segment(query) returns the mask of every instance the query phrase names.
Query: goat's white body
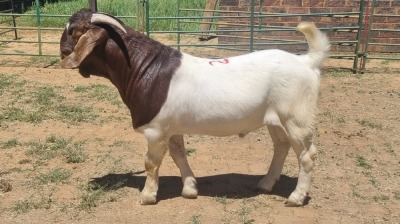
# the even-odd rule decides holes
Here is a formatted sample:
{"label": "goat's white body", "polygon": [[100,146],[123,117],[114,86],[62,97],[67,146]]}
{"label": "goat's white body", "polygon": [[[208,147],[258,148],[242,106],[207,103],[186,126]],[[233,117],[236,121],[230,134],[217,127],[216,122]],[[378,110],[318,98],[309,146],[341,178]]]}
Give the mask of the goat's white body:
{"label": "goat's white body", "polygon": [[[195,57],[187,54],[183,55],[182,62],[171,81],[167,99],[159,114],[154,118],[152,122],[139,129],[144,130],[155,125],[162,125],[164,134],[170,135],[183,134],[201,134],[219,136],[223,136],[246,133],[268,124],[280,124],[280,117],[284,119],[282,115],[290,117],[293,112],[314,113],[316,104],[316,96],[319,86],[319,71],[304,65],[304,56],[299,56],[278,50],[267,50],[230,58],[228,63],[220,63],[215,60]],[[305,122],[311,127],[311,116],[304,114]],[[307,100],[303,99],[308,95]]]}
{"label": "goat's white body", "polygon": [[144,134],[148,143],[148,150],[145,162],[147,177],[144,189],[141,194],[141,204],[155,204],[158,185],[158,171],[163,157],[168,149],[172,158],[180,169],[184,186],[182,192],[183,197],[193,198],[197,197],[196,179],[187,162],[183,138],[183,134],[198,134],[218,136],[224,136],[238,134],[242,136],[251,131],[263,126],[267,126],[274,144],[274,155],[267,175],[259,181],[258,188],[270,192],[275,183],[279,179],[288,150],[292,146],[299,161],[299,174],[297,186],[288,199],[288,205],[293,206],[302,205],[310,189],[313,160],[316,154],[316,150],[312,142],[313,128],[318,95],[320,74],[319,67],[323,60],[329,47],[328,39],[312,24],[302,22],[298,27],[306,36],[309,43],[309,52],[305,55],[296,55],[280,50],[266,50],[230,58],[217,60],[195,57],[184,53],[180,65],[172,76],[166,100],[156,117],[149,123],[136,130]]}

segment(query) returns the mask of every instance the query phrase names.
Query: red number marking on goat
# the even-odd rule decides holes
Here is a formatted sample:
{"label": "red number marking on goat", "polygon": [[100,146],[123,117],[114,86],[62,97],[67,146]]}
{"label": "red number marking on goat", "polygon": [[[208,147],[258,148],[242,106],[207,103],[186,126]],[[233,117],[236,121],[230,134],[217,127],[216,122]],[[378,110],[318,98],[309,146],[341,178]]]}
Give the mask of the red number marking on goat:
{"label": "red number marking on goat", "polygon": [[212,63],[214,63],[228,64],[229,63],[229,59],[227,58],[226,58],[219,60],[209,61],[209,64],[212,65],[214,64]]}

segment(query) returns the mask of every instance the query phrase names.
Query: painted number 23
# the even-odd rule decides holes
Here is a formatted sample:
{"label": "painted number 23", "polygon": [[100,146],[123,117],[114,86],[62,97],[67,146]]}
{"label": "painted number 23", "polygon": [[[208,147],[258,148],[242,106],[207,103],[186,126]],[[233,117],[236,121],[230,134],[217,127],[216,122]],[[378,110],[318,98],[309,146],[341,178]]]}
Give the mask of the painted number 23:
{"label": "painted number 23", "polygon": [[209,61],[210,66],[211,65],[214,65],[214,63],[228,64],[229,63],[229,59],[228,58],[224,58],[224,59]]}

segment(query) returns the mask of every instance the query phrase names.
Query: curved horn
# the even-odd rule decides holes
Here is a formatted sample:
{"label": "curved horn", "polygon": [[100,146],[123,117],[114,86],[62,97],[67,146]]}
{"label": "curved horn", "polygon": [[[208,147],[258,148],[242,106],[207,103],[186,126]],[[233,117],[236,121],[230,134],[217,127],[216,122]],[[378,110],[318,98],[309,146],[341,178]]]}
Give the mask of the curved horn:
{"label": "curved horn", "polygon": [[125,33],[127,33],[126,29],[122,26],[120,22],[116,20],[116,19],[104,14],[93,13],[91,19],[91,23],[98,24],[102,23],[103,24],[107,24],[118,28],[124,32]]}

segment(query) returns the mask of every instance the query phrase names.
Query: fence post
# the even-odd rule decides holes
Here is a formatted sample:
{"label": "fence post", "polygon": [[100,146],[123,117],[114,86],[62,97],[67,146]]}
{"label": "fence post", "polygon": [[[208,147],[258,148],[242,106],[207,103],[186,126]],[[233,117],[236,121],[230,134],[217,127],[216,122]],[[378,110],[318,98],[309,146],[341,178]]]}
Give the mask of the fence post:
{"label": "fence post", "polygon": [[251,0],[251,10],[250,27],[250,52],[253,52],[254,48],[254,19],[254,0]]}
{"label": "fence post", "polygon": [[42,53],[42,48],[41,31],[41,26],[40,9],[40,4],[39,0],[35,0],[36,8],[36,21],[38,29],[38,46],[39,54],[41,57]]}
{"label": "fence post", "polygon": [[18,39],[17,30],[16,25],[17,27],[16,22],[16,16],[14,16],[15,11],[14,8],[14,3],[15,2],[11,1],[11,5],[12,9],[11,13],[12,13],[14,32],[15,38],[14,40],[17,40]]}
{"label": "fence post", "polygon": [[373,19],[375,6],[376,0],[372,0],[372,2],[370,6],[369,4],[370,10],[370,14],[368,18],[368,27],[366,33],[367,31],[367,36],[364,48],[365,48],[365,53],[362,61],[361,70],[364,71],[365,69],[367,59],[369,43],[370,40],[371,30]]}
{"label": "fence post", "polygon": [[361,56],[362,57],[363,52],[359,52],[362,39],[363,28],[364,12],[365,4],[365,0],[361,0],[360,3],[360,5],[358,25],[357,42],[355,50],[355,58],[353,64],[353,73],[357,73],[358,71],[358,60]]}
{"label": "fence post", "polygon": [[89,1],[88,4],[89,2],[89,7],[92,12],[97,12],[97,0],[87,0]]}
{"label": "fence post", "polygon": [[150,5],[149,1],[151,0],[142,0],[145,2],[146,6],[146,11],[145,9],[146,17],[146,25],[145,23],[146,29],[146,33],[149,38],[150,36],[150,29],[149,25],[150,27],[149,20],[149,3]]}
{"label": "fence post", "polygon": [[[210,33],[206,31],[208,31],[211,29],[213,20],[215,20],[212,18],[203,18],[201,23],[200,26],[200,30],[205,32],[200,34],[198,38],[202,41],[206,41],[211,39],[215,37],[214,35],[210,35]],[[204,17],[209,17],[214,16],[215,11],[218,1],[219,0],[206,0],[205,7],[203,14]]]}
{"label": "fence post", "polygon": [[[177,22],[177,31],[178,29],[177,38],[177,49],[180,51],[181,34],[179,31],[181,31],[180,20],[178,17]],[[179,17],[180,15],[180,0],[177,0],[177,15],[175,16]]]}

